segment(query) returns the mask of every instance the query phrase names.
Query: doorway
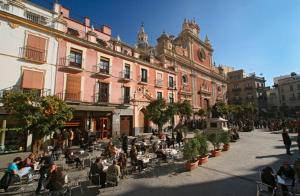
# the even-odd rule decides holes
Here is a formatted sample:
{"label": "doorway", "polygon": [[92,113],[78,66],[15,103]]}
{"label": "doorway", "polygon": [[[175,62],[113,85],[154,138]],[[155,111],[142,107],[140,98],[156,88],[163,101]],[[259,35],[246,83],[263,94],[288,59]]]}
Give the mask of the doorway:
{"label": "doorway", "polygon": [[132,116],[120,116],[120,133],[121,135],[126,134],[127,136],[131,136],[133,135],[132,132]]}

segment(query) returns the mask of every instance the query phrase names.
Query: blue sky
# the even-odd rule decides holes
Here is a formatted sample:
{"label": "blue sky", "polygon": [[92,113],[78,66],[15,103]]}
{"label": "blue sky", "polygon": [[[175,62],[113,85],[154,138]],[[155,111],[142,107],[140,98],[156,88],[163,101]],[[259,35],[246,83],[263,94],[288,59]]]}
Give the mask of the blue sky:
{"label": "blue sky", "polygon": [[[114,36],[119,35],[123,41],[133,44],[136,44],[136,35],[142,21],[145,23],[145,29],[149,36],[149,40],[152,45],[156,44],[156,39],[164,30],[169,34],[178,35],[181,29],[181,25],[184,18],[195,19],[201,28],[200,36],[203,40],[206,34],[207,34],[214,48],[214,61],[218,64],[224,64],[233,66],[237,69],[242,68],[248,73],[252,72],[261,73],[266,77],[268,86],[272,84],[272,77],[287,74],[294,72],[300,73],[300,0],[294,0],[195,0],[84,0],[59,0],[62,5],[71,9],[71,14],[78,18],[81,16],[90,16],[92,23],[95,27],[105,23],[111,26]],[[48,0],[33,0],[44,3]]]}

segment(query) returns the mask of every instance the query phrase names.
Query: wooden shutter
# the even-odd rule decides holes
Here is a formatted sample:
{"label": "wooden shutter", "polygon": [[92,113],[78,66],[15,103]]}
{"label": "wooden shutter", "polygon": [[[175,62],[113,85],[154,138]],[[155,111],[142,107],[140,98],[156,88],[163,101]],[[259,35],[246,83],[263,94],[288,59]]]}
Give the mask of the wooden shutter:
{"label": "wooden shutter", "polygon": [[46,47],[46,39],[41,37],[30,34],[28,34],[27,39],[27,43],[26,47],[25,56],[26,58],[34,60],[41,61],[41,62],[46,60],[45,57],[46,51],[45,53]]}
{"label": "wooden shutter", "polygon": [[81,77],[79,76],[77,76],[69,74],[67,76],[66,87],[66,91],[65,98],[71,100],[78,101],[80,100],[81,88]]}
{"label": "wooden shutter", "polygon": [[36,71],[28,70],[24,70],[23,73],[22,84],[22,88],[31,89],[43,89],[44,83],[44,74],[45,73]]}

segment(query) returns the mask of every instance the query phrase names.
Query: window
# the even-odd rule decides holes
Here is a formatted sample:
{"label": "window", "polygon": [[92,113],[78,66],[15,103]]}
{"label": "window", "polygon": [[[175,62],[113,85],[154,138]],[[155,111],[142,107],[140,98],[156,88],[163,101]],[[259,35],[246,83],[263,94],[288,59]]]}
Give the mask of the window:
{"label": "window", "polygon": [[25,89],[37,89],[42,90],[44,87],[44,73],[42,72],[35,71],[29,70],[25,70],[23,71],[22,82],[22,88]]}
{"label": "window", "polygon": [[293,89],[293,85],[290,85],[290,91],[291,91],[295,90]]}
{"label": "window", "polygon": [[27,37],[27,42],[25,47],[24,48],[24,52],[23,52],[25,59],[31,60],[36,62],[40,62],[42,63],[46,62],[46,45],[47,41],[46,39],[32,34],[28,34]]}
{"label": "window", "polygon": [[124,101],[123,99],[124,103],[129,104],[130,102],[130,87],[124,87]]}
{"label": "window", "polygon": [[108,58],[101,57],[100,60],[100,68],[99,72],[101,73],[108,74],[110,73],[109,66],[110,62]]}
{"label": "window", "polygon": [[148,78],[147,69],[143,69],[142,67],[141,72],[141,82],[143,82],[147,83],[148,82]]}
{"label": "window", "polygon": [[81,77],[76,75],[68,74],[67,77],[66,83],[65,100],[74,101],[78,101],[80,100],[81,88]]}
{"label": "window", "polygon": [[174,103],[174,94],[173,93],[169,93],[169,103]]}
{"label": "window", "polygon": [[81,68],[82,62],[82,51],[74,49],[71,49],[69,58],[70,62],[70,66],[72,66],[76,67]]}
{"label": "window", "polygon": [[98,102],[102,102],[105,103],[109,102],[109,84],[107,83],[99,82],[99,93]]}
{"label": "window", "polygon": [[158,86],[162,86],[163,84],[163,78],[162,80],[163,76],[161,72],[157,72],[156,77],[156,85]]}
{"label": "window", "polygon": [[130,79],[130,65],[129,64],[125,64],[124,71],[124,78],[129,79]]}
{"label": "window", "polygon": [[34,13],[30,11],[26,11],[25,14],[26,18],[31,21],[35,23],[42,24],[42,25],[46,25],[48,20],[48,18],[44,16],[42,16],[38,14]]}
{"label": "window", "polygon": [[174,77],[173,76],[169,76],[168,85],[169,88],[175,88],[174,79]]}
{"label": "window", "polygon": [[188,76],[187,75],[183,75],[182,78],[182,82],[185,84],[189,83],[188,82]]}
{"label": "window", "polygon": [[162,99],[163,98],[162,93],[163,92],[157,92],[157,99]]}

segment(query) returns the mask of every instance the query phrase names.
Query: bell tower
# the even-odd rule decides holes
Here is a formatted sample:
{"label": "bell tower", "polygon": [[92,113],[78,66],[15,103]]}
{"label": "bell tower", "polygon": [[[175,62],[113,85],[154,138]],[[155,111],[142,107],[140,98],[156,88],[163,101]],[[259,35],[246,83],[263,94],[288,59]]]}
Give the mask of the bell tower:
{"label": "bell tower", "polygon": [[148,43],[148,36],[144,29],[144,23],[142,23],[140,29],[138,33],[137,40],[138,38],[137,43],[138,48],[144,49],[148,48],[149,44]]}

